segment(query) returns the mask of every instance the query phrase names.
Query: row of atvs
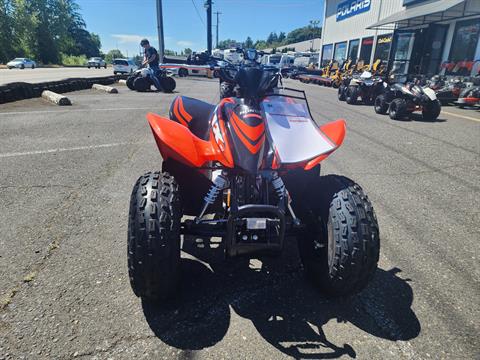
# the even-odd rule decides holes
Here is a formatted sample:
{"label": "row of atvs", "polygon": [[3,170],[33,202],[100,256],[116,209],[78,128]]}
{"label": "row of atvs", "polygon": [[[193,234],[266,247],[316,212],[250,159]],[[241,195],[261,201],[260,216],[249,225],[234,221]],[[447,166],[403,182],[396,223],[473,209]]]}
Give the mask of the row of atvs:
{"label": "row of atvs", "polygon": [[352,105],[360,102],[374,105],[375,112],[379,114],[387,114],[393,119],[404,119],[414,112],[421,112],[424,119],[433,121],[437,119],[441,111],[441,106],[453,103],[463,108],[467,106],[471,107],[475,106],[480,107],[480,87],[471,82],[458,79],[447,81],[437,76],[427,81],[416,79],[405,84],[401,83],[388,84],[382,76],[374,76],[369,72],[365,71],[361,75],[352,77],[344,80],[338,89],[338,99]]}

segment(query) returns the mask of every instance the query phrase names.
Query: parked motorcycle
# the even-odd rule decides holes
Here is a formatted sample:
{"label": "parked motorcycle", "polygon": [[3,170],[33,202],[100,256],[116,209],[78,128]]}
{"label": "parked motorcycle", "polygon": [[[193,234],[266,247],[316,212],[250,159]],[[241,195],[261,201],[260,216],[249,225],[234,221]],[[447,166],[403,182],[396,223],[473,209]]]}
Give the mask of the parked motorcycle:
{"label": "parked motorcycle", "polygon": [[[361,187],[352,180],[340,175],[320,176],[320,163],[341,146],[345,136],[345,120],[337,120],[318,127],[312,118],[304,91],[277,87],[280,75],[277,69],[257,64],[255,51],[245,51],[244,56],[252,61],[247,64],[235,65],[226,61],[219,72],[223,80],[233,83],[237,89],[236,96],[225,98],[215,105],[184,96],[177,97],[171,106],[169,119],[149,112],[147,118],[163,160],[162,171],[149,172],[138,179],[131,194],[128,231],[128,262],[130,282],[135,294],[145,300],[163,300],[174,296],[180,280],[180,256],[181,234],[184,242],[201,237],[222,237],[222,250],[228,257],[245,256],[277,255],[282,252],[286,237],[296,237],[305,272],[328,296],[342,296],[352,294],[365,287],[375,272],[379,256],[379,230],[373,207]],[[195,216],[189,220],[183,216]]]}

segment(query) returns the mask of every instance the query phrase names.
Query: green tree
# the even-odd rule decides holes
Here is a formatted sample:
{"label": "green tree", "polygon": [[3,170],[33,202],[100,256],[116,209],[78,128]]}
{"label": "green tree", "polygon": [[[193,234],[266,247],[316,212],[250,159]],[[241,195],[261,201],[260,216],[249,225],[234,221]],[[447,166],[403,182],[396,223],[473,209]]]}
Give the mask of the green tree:
{"label": "green tree", "polygon": [[254,47],[258,50],[260,50],[268,48],[268,45],[265,40],[257,40],[254,45]]}
{"label": "green tree", "polygon": [[192,49],[188,48],[185,48],[182,52],[183,55],[187,56],[191,54],[192,54],[193,50],[192,52]]}
{"label": "green tree", "polygon": [[278,36],[278,42],[280,43],[284,42],[285,38],[286,40],[286,36],[285,32],[280,32]]}
{"label": "green tree", "polygon": [[292,31],[288,33],[285,41],[283,41],[287,44],[294,43],[321,37],[322,29],[318,27],[308,26],[304,26],[306,27],[299,28]]}
{"label": "green tree", "polygon": [[12,14],[13,10],[12,1],[10,0],[0,0],[0,63],[3,62],[4,63],[9,61],[15,55],[14,46],[13,19]]}
{"label": "green tree", "polygon": [[269,44],[272,44],[278,41],[278,34],[277,36],[276,32],[271,32],[268,37],[266,41],[268,45]]}
{"label": "green tree", "polygon": [[107,64],[108,64],[112,63],[113,59],[120,58],[124,58],[124,56],[121,52],[121,51],[117,49],[112,49],[114,50],[110,50],[105,56],[105,60]]}
{"label": "green tree", "polygon": [[228,39],[220,41],[219,42],[217,48],[223,50],[228,49],[236,46],[237,42],[236,40]]}
{"label": "green tree", "polygon": [[250,36],[249,35],[244,43],[244,47],[248,49],[253,48],[254,46],[253,40],[252,40]]}
{"label": "green tree", "polygon": [[58,63],[60,59],[60,54],[78,56],[82,55],[91,56],[99,56],[100,40],[98,35],[87,32],[85,23],[80,13],[76,0],[0,0],[0,61],[4,62],[16,56],[31,57],[38,61],[45,63]]}

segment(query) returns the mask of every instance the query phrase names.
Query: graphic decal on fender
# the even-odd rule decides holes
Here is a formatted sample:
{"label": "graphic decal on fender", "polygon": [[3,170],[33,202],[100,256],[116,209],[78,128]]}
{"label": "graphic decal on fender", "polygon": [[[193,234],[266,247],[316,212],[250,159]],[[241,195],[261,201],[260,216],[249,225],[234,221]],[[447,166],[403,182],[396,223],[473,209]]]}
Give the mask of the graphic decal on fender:
{"label": "graphic decal on fender", "polygon": [[[239,118],[236,114],[232,112],[230,119],[232,120],[231,123],[236,134],[241,141],[245,146],[252,154],[256,154],[261,148],[264,143],[265,139],[265,126],[262,120],[259,121],[259,124],[253,126],[246,123]],[[244,116],[246,117],[257,118],[262,119],[260,115],[254,114]]]}
{"label": "graphic decal on fender", "polygon": [[215,141],[219,147],[220,151],[224,151],[225,141],[222,134],[220,127],[219,120],[217,116],[216,111],[211,120],[211,125],[212,131]]}

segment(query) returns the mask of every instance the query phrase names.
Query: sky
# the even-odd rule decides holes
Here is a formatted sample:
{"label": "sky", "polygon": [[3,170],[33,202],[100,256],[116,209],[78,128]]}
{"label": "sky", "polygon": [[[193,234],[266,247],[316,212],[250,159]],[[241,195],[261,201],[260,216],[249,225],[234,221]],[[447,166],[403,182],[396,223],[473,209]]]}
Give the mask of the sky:
{"label": "sky", "polygon": [[[244,41],[249,35],[253,40],[266,39],[270,32],[274,31],[287,33],[296,28],[308,25],[310,20],[323,20],[323,0],[213,0],[213,12],[220,12],[219,40],[230,38],[239,41]],[[153,46],[158,47],[158,40],[156,22],[156,0],[77,0],[83,17],[86,22],[88,31],[99,34],[101,39],[103,52],[118,48],[125,55],[130,57],[139,52],[139,41],[145,37],[149,39]],[[206,50],[206,11],[204,7],[204,0],[163,0],[163,7],[165,48],[179,52],[187,47],[197,51]],[[212,22],[213,47],[216,43],[216,16],[214,13]]]}

